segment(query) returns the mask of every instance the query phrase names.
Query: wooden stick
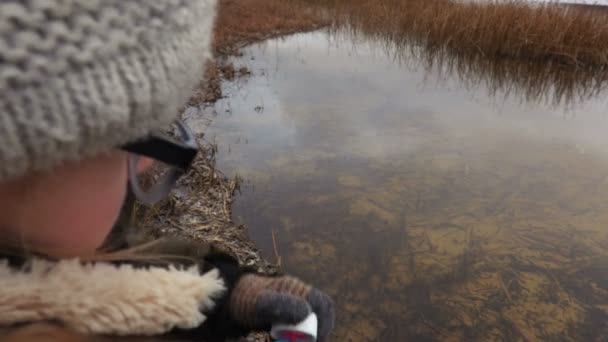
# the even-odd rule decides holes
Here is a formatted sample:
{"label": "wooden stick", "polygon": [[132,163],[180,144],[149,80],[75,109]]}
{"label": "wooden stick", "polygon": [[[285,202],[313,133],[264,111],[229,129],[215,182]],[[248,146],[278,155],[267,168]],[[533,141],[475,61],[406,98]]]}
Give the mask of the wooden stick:
{"label": "wooden stick", "polygon": [[513,301],[509,291],[503,280],[502,276],[499,272],[498,276],[498,280],[501,287],[507,298],[509,302],[509,303],[513,303]]}
{"label": "wooden stick", "polygon": [[282,260],[280,255],[279,254],[276,241],[275,232],[273,228],[271,232],[272,238],[273,246],[275,257],[276,262],[276,266],[280,268],[282,264]]}

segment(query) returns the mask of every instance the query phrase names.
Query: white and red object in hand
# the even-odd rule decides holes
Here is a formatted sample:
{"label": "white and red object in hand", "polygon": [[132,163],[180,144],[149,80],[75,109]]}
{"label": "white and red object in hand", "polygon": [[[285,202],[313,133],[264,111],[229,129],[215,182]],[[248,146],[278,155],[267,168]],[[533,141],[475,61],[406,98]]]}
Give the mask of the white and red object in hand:
{"label": "white and red object in hand", "polygon": [[271,337],[274,342],[315,342],[317,337],[317,317],[313,312],[303,321],[295,325],[277,325],[273,326],[270,333]]}

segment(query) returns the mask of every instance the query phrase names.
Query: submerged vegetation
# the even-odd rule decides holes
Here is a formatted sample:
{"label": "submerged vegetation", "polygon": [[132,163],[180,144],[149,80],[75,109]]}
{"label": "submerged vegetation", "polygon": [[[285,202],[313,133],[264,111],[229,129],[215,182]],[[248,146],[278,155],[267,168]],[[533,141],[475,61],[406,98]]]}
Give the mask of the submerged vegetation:
{"label": "submerged vegetation", "polygon": [[[342,36],[320,32],[276,40],[247,50],[244,57],[255,70],[264,70],[217,108],[233,110],[216,118],[214,132],[223,137],[222,165],[244,174],[247,180],[234,212],[248,225],[252,235],[272,260],[277,244],[284,269],[310,280],[332,295],[338,308],[335,341],[608,341],[608,280],[606,276],[608,207],[605,200],[608,189],[605,128],[604,100],[590,101],[590,106],[567,117],[547,106],[515,103],[512,99],[496,106],[480,94],[484,87],[470,95],[452,84],[435,86],[424,81],[425,70],[406,70],[378,50],[376,42],[335,42]],[[269,104],[261,116],[253,112],[261,98]]]}
{"label": "submerged vegetation", "polygon": [[407,0],[297,0],[323,8],[330,13],[333,31],[346,31],[356,36],[361,36],[385,43],[390,52],[407,63],[417,62],[444,75],[455,74],[468,83],[486,82],[491,90],[499,90],[509,94],[516,92],[528,99],[541,99],[561,104],[593,96],[603,89],[608,75],[608,12],[598,6],[576,6],[553,3],[534,3],[517,0],[493,1]]}
{"label": "submerged vegetation", "polygon": [[[306,94],[292,105],[283,97],[279,114],[298,124],[299,135],[318,134],[313,144],[272,160],[255,183],[257,195],[238,199],[249,226],[272,232],[272,250],[278,242],[284,267],[318,284],[335,298],[338,308],[337,341],[415,340],[470,341],[606,340],[608,284],[605,275],[606,245],[604,200],[608,185],[605,161],[577,146],[540,139],[523,134],[463,129],[455,118],[444,131],[434,126],[435,112],[408,114],[417,105],[390,107],[397,95],[386,88],[378,95],[378,84],[390,83],[376,68],[364,68],[376,82],[362,82],[359,88],[342,83],[343,92],[331,92],[328,79],[340,78],[323,64],[322,77],[294,77],[294,85],[279,82],[278,87]],[[292,0],[316,7],[319,18],[328,17],[333,39],[367,40],[401,63],[440,74],[440,78],[457,77],[457,85],[478,88],[535,102],[541,100],[561,107],[599,95],[606,87],[608,56],[608,12],[594,7],[577,7],[552,4],[534,5],[519,1],[477,3],[439,0]],[[345,144],[353,151],[351,125],[374,121],[375,126],[356,128],[373,131],[374,143],[387,137],[386,145],[408,145],[412,136],[426,137],[425,143],[411,146],[418,152],[384,159],[377,155],[359,161],[332,149]],[[328,97],[316,98],[311,80],[325,80]],[[435,117],[453,117],[459,114],[439,105]],[[475,104],[481,118],[493,108]],[[389,89],[404,89],[405,75]],[[376,130],[381,120],[389,120],[390,129]],[[370,117],[357,121],[358,112],[370,110]],[[313,74],[314,62],[308,60],[304,72]],[[356,67],[336,68],[354,76]],[[340,118],[334,107],[348,108]],[[439,101],[458,107],[453,98]],[[269,120],[270,111],[256,120]],[[542,139],[544,128],[534,125]],[[340,141],[339,132],[351,133]],[[270,150],[281,149],[273,143]]]}

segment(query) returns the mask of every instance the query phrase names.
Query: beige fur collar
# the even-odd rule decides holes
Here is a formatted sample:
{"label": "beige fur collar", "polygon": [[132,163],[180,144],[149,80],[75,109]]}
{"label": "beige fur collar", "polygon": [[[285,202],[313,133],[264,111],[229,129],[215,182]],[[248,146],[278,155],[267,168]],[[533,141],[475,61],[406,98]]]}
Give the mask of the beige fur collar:
{"label": "beige fur collar", "polygon": [[31,268],[26,271],[17,271],[10,267],[7,262],[0,261],[0,327],[17,323],[56,320],[79,332],[94,334],[133,335],[152,335],[165,333],[175,328],[189,329],[199,326],[206,318],[202,312],[212,308],[215,300],[224,292],[224,285],[216,269],[201,276],[196,267],[186,269],[168,268],[159,268],[137,269],[129,265],[117,266],[105,263],[83,264],[76,260],[53,262],[37,259],[32,261]]}

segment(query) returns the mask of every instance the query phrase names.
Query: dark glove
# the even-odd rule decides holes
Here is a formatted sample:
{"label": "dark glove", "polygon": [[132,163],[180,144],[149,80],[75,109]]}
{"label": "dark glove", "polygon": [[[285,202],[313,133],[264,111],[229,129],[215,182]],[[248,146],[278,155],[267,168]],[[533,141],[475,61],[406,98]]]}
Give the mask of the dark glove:
{"label": "dark glove", "polygon": [[301,322],[313,311],[317,316],[318,322],[317,341],[322,342],[328,341],[334,322],[334,313],[333,302],[327,295],[296,278],[288,276],[269,277],[253,274],[248,274],[241,277],[232,292],[229,304],[231,316],[245,326],[261,329],[267,329],[274,324],[295,324]]}
{"label": "dark glove", "polygon": [[142,256],[149,254],[151,258],[145,258],[140,262],[132,260],[121,261],[115,260],[116,264],[127,263],[137,266],[148,267],[157,264],[152,260],[162,254],[163,258],[157,262],[159,266],[166,266],[166,260],[175,265],[191,266],[193,262],[198,262],[201,275],[213,269],[218,269],[227,289],[226,293],[216,301],[214,309],[210,312],[204,312],[207,318],[200,327],[193,329],[176,329],[165,336],[165,340],[187,340],[220,341],[245,336],[252,331],[269,331],[273,324],[295,324],[301,322],[313,311],[317,316],[318,322],[317,338],[319,342],[326,342],[334,324],[334,313],[333,302],[327,295],[294,277],[284,276],[269,277],[260,275],[254,270],[240,267],[237,260],[205,243],[189,239],[173,237],[159,240],[149,245],[137,249]]}
{"label": "dark glove", "polygon": [[318,322],[317,341],[322,342],[329,341],[329,336],[334,325],[334,308],[333,303],[329,296],[296,278],[288,276],[262,276],[252,271],[239,267],[237,262],[229,256],[218,254],[206,257],[204,271],[214,268],[218,269],[228,289],[226,296],[216,303],[216,310],[208,315],[208,319],[205,323],[207,333],[205,337],[215,336],[234,337],[243,336],[252,331],[269,331],[273,324],[295,324],[301,322],[313,311],[317,316]]}

